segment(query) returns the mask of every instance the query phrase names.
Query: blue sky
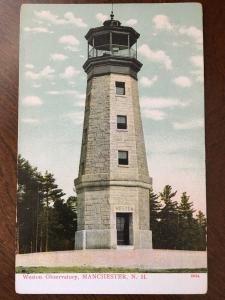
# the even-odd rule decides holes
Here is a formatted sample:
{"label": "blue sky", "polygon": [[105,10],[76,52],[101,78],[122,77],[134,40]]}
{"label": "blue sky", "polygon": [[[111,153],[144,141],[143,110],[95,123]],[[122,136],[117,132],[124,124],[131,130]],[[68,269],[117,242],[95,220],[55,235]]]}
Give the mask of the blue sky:
{"label": "blue sky", "polygon": [[[115,19],[119,19],[123,25],[132,26],[141,34],[138,43],[138,59],[144,64],[138,75],[139,79],[139,92],[147,155],[150,175],[153,179],[153,187],[156,193],[161,191],[165,184],[170,184],[177,192],[177,201],[183,191],[187,192],[197,209],[205,210],[204,96],[203,81],[202,15],[200,4],[176,3],[178,4],[114,4]],[[21,13],[19,107],[19,135],[18,152],[27,159],[41,171],[48,170],[54,174],[59,185],[69,196],[73,194],[73,181],[77,176],[78,172],[86,85],[86,75],[82,68],[87,56],[87,45],[84,37],[89,28],[101,26],[103,21],[108,18],[112,6],[106,4],[66,5],[24,4]]]}

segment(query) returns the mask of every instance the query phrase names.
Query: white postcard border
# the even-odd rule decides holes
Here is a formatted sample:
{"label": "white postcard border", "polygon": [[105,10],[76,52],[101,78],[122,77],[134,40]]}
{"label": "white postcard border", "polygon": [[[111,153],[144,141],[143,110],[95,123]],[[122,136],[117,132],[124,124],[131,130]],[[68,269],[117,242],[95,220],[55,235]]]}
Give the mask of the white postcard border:
{"label": "white postcard border", "polygon": [[[203,294],[207,293],[207,273],[136,273],[59,273],[27,274],[16,274],[16,292],[20,294]],[[97,277],[99,279],[93,279]]]}

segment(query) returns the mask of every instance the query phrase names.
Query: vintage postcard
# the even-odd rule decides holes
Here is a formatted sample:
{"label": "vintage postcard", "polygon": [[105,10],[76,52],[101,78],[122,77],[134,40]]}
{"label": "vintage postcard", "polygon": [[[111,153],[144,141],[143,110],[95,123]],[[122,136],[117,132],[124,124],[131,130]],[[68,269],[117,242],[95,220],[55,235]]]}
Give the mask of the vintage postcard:
{"label": "vintage postcard", "polygon": [[207,292],[206,211],[203,61],[202,6],[196,3],[152,4],[82,4],[66,5],[26,4],[21,6],[20,41],[18,172],[16,251],[16,292],[26,294],[202,294]]}

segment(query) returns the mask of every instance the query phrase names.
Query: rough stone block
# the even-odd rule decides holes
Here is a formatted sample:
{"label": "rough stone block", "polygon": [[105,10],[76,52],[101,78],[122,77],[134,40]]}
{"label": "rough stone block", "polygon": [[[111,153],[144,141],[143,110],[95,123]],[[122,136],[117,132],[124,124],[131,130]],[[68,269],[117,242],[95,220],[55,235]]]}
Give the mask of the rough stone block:
{"label": "rough stone block", "polygon": [[145,249],[152,249],[152,231],[148,230],[140,230],[139,233],[140,239],[140,243],[138,248]]}

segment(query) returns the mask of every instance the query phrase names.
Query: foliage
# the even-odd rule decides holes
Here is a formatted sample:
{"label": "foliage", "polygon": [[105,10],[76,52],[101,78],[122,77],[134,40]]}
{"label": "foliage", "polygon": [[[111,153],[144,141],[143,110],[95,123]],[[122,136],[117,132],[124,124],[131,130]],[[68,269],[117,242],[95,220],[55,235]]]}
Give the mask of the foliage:
{"label": "foliage", "polygon": [[32,167],[29,162],[20,156],[18,158],[18,178],[17,201],[17,250],[19,253],[23,253],[58,250],[73,249],[74,245],[74,236],[76,225],[76,197],[72,196],[65,201],[63,198],[65,195],[55,182],[54,175],[46,171],[44,175],[37,171],[37,168]]}
{"label": "foliage", "polygon": [[[38,252],[43,251],[69,250],[74,248],[74,238],[77,225],[77,197],[71,196],[65,200],[63,191],[58,186],[53,175],[47,171],[43,175],[25,159],[20,156],[18,158],[18,178],[17,201],[17,252],[22,253]],[[149,194],[150,204],[150,229],[152,230],[153,242],[153,248],[160,249],[202,250],[206,250],[206,219],[204,215],[200,210],[194,218],[195,210],[189,196],[183,191],[179,205],[174,199],[177,193],[176,191],[172,191],[172,186],[166,185],[163,190],[158,196],[151,189]]]}
{"label": "foliage", "polygon": [[172,186],[166,185],[161,193],[157,196],[151,189],[150,194],[150,227],[152,231],[153,241],[153,248],[158,249],[168,249],[191,250],[206,250],[206,219],[204,215],[200,210],[194,218],[194,213],[193,204],[190,200],[190,196],[185,192],[182,193],[180,202],[179,204],[173,200],[177,192],[172,192]]}
{"label": "foliage", "polygon": [[158,248],[158,238],[160,233],[158,224],[159,224],[160,217],[160,213],[162,206],[162,204],[158,200],[159,196],[153,192],[153,189],[151,189],[149,193],[150,203],[150,209],[151,213],[150,222],[150,230],[152,230],[152,241],[156,248]]}

